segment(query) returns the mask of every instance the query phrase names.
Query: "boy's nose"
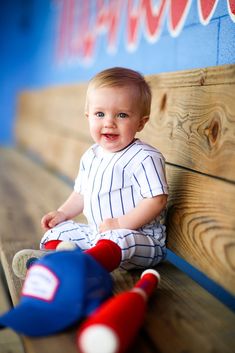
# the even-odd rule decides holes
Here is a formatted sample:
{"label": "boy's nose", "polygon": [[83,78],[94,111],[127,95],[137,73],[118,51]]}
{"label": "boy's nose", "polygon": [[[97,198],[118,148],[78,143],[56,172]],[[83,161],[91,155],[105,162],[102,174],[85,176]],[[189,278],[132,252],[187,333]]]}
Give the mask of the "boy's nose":
{"label": "boy's nose", "polygon": [[111,116],[107,116],[105,119],[104,124],[105,127],[111,127],[115,126],[115,118]]}

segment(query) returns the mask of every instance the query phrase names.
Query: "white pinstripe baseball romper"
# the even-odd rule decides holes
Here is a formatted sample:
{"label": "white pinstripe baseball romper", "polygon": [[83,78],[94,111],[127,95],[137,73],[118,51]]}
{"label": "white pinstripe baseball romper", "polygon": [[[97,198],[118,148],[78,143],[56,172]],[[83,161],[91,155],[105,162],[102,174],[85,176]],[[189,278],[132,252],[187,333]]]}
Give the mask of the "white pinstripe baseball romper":
{"label": "white pinstripe baseball romper", "polygon": [[88,221],[88,225],[76,223],[72,220],[61,223],[52,229],[47,231],[44,235],[41,242],[41,249],[46,241],[56,239],[64,241],[73,241],[83,250],[88,249],[96,244],[99,239],[110,239],[117,243],[120,247],[122,251],[122,260],[121,267],[126,269],[135,268],[144,268],[155,265],[163,259],[166,251],[165,244],[166,237],[165,230],[165,226],[161,224],[164,212],[156,219],[150,223],[135,231],[127,229],[118,229],[98,234],[98,226],[104,219],[118,217],[126,213],[132,209],[144,198],[149,198],[163,194],[168,194],[168,189],[165,174],[164,158],[160,152],[151,146],[144,143],[136,138],[131,144],[124,149],[118,152],[112,153],[103,152],[102,148],[96,144],[89,148],[81,158],[79,174],[75,182],[74,191],[81,193],[84,197],[84,214]]}

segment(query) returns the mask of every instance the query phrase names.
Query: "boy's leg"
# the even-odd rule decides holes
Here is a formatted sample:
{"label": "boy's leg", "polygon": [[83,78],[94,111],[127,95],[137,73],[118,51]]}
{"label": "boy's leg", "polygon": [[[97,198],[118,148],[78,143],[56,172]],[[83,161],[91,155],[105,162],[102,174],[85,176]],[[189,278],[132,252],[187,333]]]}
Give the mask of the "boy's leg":
{"label": "boy's leg", "polygon": [[91,228],[87,225],[79,224],[72,221],[68,221],[62,223],[50,230],[45,233],[41,241],[40,246],[40,250],[30,249],[25,249],[18,252],[15,255],[12,262],[12,267],[13,271],[18,278],[24,279],[26,275],[27,270],[35,261],[48,253],[48,251],[52,251],[56,249],[58,245],[61,241],[71,242],[77,245],[81,250],[85,250],[90,249],[91,245],[89,241],[89,237],[91,233]]}
{"label": "boy's leg", "polygon": [[49,249],[51,250],[56,248],[60,242],[71,242],[77,245],[81,250],[87,250],[93,245],[89,242],[92,235],[92,230],[88,225],[84,224],[77,223],[71,220],[59,223],[56,227],[55,227],[47,231],[42,238],[40,244],[40,249]]}
{"label": "boy's leg", "polygon": [[[164,226],[157,231],[154,236],[147,235],[139,232],[125,229],[112,230],[101,234],[99,233],[91,245],[90,240],[92,236],[92,232],[88,225],[78,224],[72,221],[68,221],[62,223],[53,229],[46,232],[41,242],[41,249],[50,248],[55,249],[60,242],[72,242],[87,253],[92,256],[110,272],[119,266],[127,270],[134,268],[144,268],[154,266],[165,258],[166,251],[165,242],[165,228]],[[19,262],[21,271],[23,271],[25,276],[27,269],[27,263],[22,266],[22,261],[18,259],[15,263]],[[19,276],[19,269],[15,264],[16,270],[13,269],[17,276],[23,278],[22,276]],[[47,252],[41,251],[41,255],[35,257],[42,257]],[[24,256],[25,260],[27,258],[27,262],[30,260],[27,256]],[[33,250],[24,250],[28,252]],[[18,253],[14,256],[17,258]]]}
{"label": "boy's leg", "polygon": [[[121,261],[121,248],[117,244],[110,240],[104,240],[99,240],[95,246],[90,249],[83,251],[91,256],[109,272],[111,272],[119,266]],[[49,253],[49,251],[41,250],[26,249],[22,250],[15,254],[12,264],[13,271],[18,278],[25,279],[26,275],[28,269],[36,260]],[[47,243],[54,242],[53,240]]]}
{"label": "boy's leg", "polygon": [[[72,221],[68,221],[60,224],[51,230],[46,232],[41,242],[41,249],[45,248],[44,244],[52,240],[75,243],[82,251],[87,250],[97,244],[99,240],[104,239],[113,241],[121,250],[121,267],[126,269],[139,268],[145,268],[154,266],[165,258],[166,252],[165,240],[166,236],[165,231],[165,226],[159,225],[159,228],[154,230],[154,234],[148,234],[126,229],[119,229],[106,232],[95,236],[91,229],[88,225],[79,224]],[[103,252],[101,245],[95,251],[96,256],[99,256],[100,260],[106,261],[105,253],[108,254],[108,250]],[[102,256],[98,255],[102,253]]]}
{"label": "boy's leg", "polygon": [[119,246],[121,250],[121,260],[120,267],[127,270],[135,268],[142,268],[153,267],[164,259],[166,255],[165,236],[165,226],[160,226],[158,230],[155,232],[155,236],[149,235],[136,231],[125,229],[120,229],[109,231],[97,236],[96,240],[103,239],[107,239],[111,240]]}

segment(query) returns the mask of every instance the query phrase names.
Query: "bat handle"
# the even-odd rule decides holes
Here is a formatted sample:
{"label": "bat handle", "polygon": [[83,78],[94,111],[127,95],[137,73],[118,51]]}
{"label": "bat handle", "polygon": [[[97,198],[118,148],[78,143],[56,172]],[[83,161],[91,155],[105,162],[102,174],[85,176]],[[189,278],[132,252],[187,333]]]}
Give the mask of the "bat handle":
{"label": "bat handle", "polygon": [[139,294],[143,296],[143,298],[147,301],[150,296],[153,292],[156,286],[159,284],[160,280],[160,275],[156,270],[152,269],[146,269],[142,274],[140,279],[135,285],[131,291],[138,292]]}

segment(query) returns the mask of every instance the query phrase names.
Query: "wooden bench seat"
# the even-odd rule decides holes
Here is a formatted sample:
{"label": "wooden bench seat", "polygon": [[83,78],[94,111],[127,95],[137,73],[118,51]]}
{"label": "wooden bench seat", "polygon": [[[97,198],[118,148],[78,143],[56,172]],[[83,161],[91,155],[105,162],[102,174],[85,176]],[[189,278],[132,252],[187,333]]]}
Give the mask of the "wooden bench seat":
{"label": "wooden bench seat", "polygon": [[[235,176],[234,141],[235,107],[235,65],[148,77],[152,81],[154,98],[151,121],[141,137],[159,148],[167,158],[167,174],[170,187],[170,197],[167,217],[169,250],[209,278],[230,297],[229,306],[235,293],[235,225],[234,216]],[[80,155],[91,143],[85,119],[82,114],[86,84],[65,87],[55,87],[37,91],[25,92],[20,96],[16,132],[18,142],[15,148],[0,148],[0,196],[2,201],[0,205],[0,251],[1,261],[14,306],[18,301],[23,282],[12,274],[11,263],[14,253],[23,248],[38,248],[38,243],[42,235],[40,220],[42,215],[62,203],[71,191],[72,181],[76,176]],[[143,328],[128,352],[143,353],[164,352],[219,352],[234,352],[235,344],[235,315],[233,311],[194,281],[188,275],[167,260],[157,267],[162,279],[149,303]],[[44,353],[77,352],[75,341],[76,335],[76,327],[59,334],[44,338],[33,339],[22,337],[26,352]],[[127,272],[116,270],[113,274],[116,293],[130,288],[139,279],[140,271]]]}

